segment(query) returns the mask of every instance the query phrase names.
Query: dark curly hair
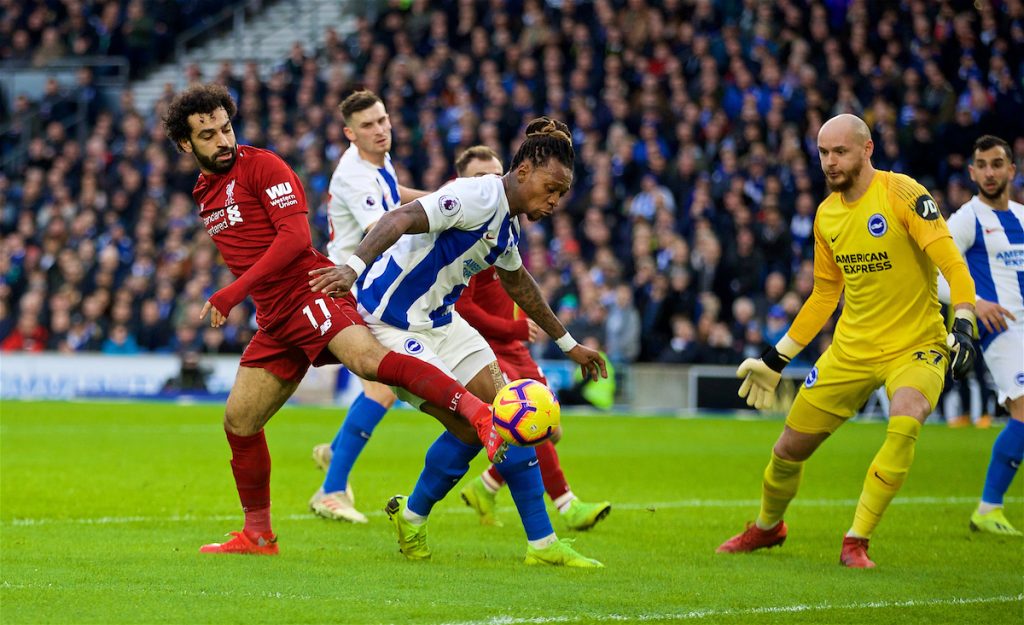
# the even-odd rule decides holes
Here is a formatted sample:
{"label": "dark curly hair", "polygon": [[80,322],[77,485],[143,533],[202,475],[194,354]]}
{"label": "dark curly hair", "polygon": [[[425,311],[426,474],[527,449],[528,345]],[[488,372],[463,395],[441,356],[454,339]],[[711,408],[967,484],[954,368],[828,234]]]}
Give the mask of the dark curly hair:
{"label": "dark curly hair", "polygon": [[233,118],[237,111],[236,105],[225,87],[219,84],[194,85],[182,92],[172,100],[162,120],[167,136],[177,149],[181,150],[180,143],[190,139],[192,130],[189,121],[189,117],[194,114],[211,114],[219,108],[224,108],[229,119]]}
{"label": "dark curly hair", "polygon": [[525,141],[521,144],[514,157],[510,166],[510,170],[514,170],[523,161],[528,160],[535,166],[542,166],[551,158],[555,158],[563,165],[572,170],[574,166],[574,152],[570,130],[565,123],[544,116],[533,120],[527,125]]}

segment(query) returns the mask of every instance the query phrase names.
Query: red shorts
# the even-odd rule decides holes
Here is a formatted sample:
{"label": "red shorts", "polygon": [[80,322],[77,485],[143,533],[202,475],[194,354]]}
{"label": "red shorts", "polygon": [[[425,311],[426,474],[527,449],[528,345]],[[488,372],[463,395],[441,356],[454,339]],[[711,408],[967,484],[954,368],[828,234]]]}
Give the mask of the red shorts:
{"label": "red shorts", "polygon": [[340,297],[331,297],[321,293],[308,292],[296,299],[293,315],[274,324],[268,329],[259,329],[244,351],[240,362],[241,366],[263,369],[282,379],[300,382],[310,365],[319,366],[339,363],[338,359],[326,348],[335,335],[347,327],[365,324],[357,310],[355,298],[350,293]]}
{"label": "red shorts", "polygon": [[501,370],[510,380],[525,379],[531,379],[539,381],[547,385],[547,380],[537,364],[532,358],[527,348],[519,341],[491,345]]}

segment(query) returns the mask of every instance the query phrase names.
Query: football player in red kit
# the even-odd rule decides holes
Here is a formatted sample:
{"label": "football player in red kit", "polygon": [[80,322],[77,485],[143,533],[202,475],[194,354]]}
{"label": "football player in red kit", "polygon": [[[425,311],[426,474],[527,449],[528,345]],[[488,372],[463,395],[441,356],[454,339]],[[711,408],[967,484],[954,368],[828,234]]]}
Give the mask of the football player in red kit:
{"label": "football player in red kit", "polygon": [[[539,327],[527,317],[517,318],[514,302],[501,285],[495,270],[492,266],[474,276],[456,302],[456,309],[486,340],[494,352],[501,371],[510,380],[529,378],[547,384],[547,380],[523,343],[536,339]],[[611,510],[610,502],[586,503],[577,498],[566,481],[554,444],[562,433],[559,428],[554,441],[548,440],[535,448],[546,492],[559,511],[564,522],[570,529],[587,530],[607,516]],[[482,525],[502,525],[495,515],[495,496],[505,482],[496,467],[492,464],[484,473],[470,482],[461,492],[464,502],[479,513]],[[470,177],[491,174],[502,175],[503,167],[496,153],[490,147],[480,145],[467,148],[455,161],[458,177]]]}
{"label": "football player in red kit", "polygon": [[365,326],[351,295],[336,297],[310,291],[308,271],[334,264],[312,247],[305,194],[297,175],[274,152],[237,144],[231,122],[237,107],[225,88],[218,85],[196,85],[179,94],[169,106],[163,121],[169,137],[178,149],[193,156],[201,172],[193,193],[203,223],[236,280],[209,297],[200,318],[209,315],[212,327],[222,326],[233,307],[250,295],[255,303],[258,331],[246,348],[225,407],[224,428],[232,453],[231,465],[245,517],[244,529],[227,542],[203,545],[202,553],[277,554],[278,546],[270,522],[270,457],[262,428],[293,393],[309,366],[341,362],[361,378],[403,387],[427,401],[430,410],[460,441],[475,446],[484,441],[491,461],[500,461],[505,449],[491,425],[491,407],[469,393],[463,386],[426,362],[385,349]]}

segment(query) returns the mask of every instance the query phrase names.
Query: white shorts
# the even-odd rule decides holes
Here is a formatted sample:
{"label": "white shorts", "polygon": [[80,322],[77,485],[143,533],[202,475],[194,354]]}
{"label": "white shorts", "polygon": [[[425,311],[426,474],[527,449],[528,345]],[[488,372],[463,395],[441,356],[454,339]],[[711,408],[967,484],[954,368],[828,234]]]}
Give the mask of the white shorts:
{"label": "white shorts", "polygon": [[[376,339],[389,350],[413,356],[431,364],[466,386],[481,370],[483,370],[497,359],[485,339],[456,312],[452,312],[452,321],[444,326],[420,331],[404,330],[384,323],[371,315],[360,305],[359,311]],[[395,387],[397,396],[418,409],[425,401],[403,389]]]}
{"label": "white shorts", "polygon": [[1024,324],[1018,323],[1013,323],[995,338],[984,351],[985,362],[992,376],[999,393],[999,403],[1003,403],[1008,399],[1016,399],[1024,396]]}

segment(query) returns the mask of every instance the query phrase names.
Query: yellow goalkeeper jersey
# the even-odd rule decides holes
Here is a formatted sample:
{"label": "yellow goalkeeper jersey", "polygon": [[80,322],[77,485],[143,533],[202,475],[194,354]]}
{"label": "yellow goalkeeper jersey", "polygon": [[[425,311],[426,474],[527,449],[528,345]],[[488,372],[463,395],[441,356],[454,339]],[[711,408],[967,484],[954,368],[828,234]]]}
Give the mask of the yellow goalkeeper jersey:
{"label": "yellow goalkeeper jersey", "polygon": [[[844,356],[855,360],[876,361],[887,360],[912,348],[944,340],[946,333],[937,296],[937,269],[924,250],[932,242],[951,236],[934,200],[924,187],[908,176],[877,170],[866,193],[854,203],[847,204],[840,193],[831,193],[819,206],[814,223],[815,249],[814,268],[815,280],[829,282],[845,291],[845,303],[833,339],[833,346]],[[796,322],[789,335],[802,344],[808,343],[819,328],[798,328]]]}

